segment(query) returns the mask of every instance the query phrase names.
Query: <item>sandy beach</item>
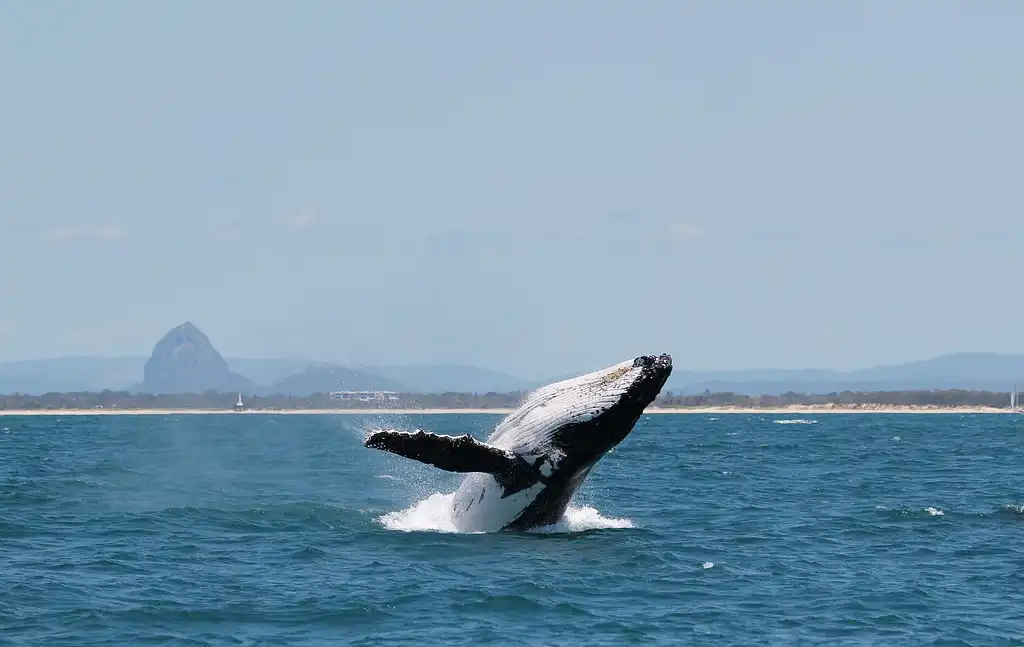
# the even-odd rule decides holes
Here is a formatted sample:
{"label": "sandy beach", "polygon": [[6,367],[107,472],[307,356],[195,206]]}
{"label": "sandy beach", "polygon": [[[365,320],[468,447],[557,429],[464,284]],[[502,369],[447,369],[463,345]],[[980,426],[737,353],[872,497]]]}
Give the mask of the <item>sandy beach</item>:
{"label": "sandy beach", "polygon": [[[372,409],[291,409],[287,410],[259,409],[240,411],[217,409],[60,409],[38,410],[0,410],[0,416],[69,416],[152,415],[164,416],[191,415],[374,415],[382,416],[411,415],[481,414],[506,415],[514,409]],[[771,415],[795,414],[1009,414],[1014,412],[1006,408],[981,407],[898,406],[866,405],[845,407],[832,405],[792,405],[784,407],[766,408],[738,407],[648,408],[646,414],[682,415],[763,414]]]}

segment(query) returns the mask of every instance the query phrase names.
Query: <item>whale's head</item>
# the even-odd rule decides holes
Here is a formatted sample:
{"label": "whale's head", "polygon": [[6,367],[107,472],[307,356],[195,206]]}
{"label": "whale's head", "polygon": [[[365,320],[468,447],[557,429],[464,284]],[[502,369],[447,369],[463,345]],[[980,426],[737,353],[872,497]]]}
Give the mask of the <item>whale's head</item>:
{"label": "whale's head", "polygon": [[672,359],[668,354],[639,356],[604,369],[545,386],[531,393],[523,404],[497,427],[490,441],[502,447],[525,455],[550,454],[556,463],[567,458],[579,470],[585,471],[629,434],[644,411],[658,396],[672,370]]}

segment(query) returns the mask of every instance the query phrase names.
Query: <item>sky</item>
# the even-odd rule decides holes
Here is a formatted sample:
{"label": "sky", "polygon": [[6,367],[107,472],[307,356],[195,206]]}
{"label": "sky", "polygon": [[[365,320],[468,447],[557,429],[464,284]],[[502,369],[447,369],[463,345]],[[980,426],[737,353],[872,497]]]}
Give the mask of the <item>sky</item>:
{"label": "sky", "polygon": [[146,356],[163,333],[186,320],[197,324],[228,357],[283,357],[379,364],[468,363],[534,378],[606,365],[641,353],[672,352],[677,367],[704,369],[823,367],[843,370],[963,351],[1024,352],[1021,270],[1024,259],[1024,3],[923,0],[900,2],[627,2],[568,0],[556,3],[419,3],[222,1],[45,3],[20,0],[0,6],[0,361],[77,355]]}

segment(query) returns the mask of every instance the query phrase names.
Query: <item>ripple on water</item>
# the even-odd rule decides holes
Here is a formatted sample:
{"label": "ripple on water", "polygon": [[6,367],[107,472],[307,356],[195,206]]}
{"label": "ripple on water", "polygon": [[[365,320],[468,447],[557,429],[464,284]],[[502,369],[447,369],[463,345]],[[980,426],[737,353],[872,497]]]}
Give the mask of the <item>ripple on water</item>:
{"label": "ripple on water", "polygon": [[[1000,416],[892,416],[873,414],[812,419],[751,416],[651,416],[594,471],[562,523],[529,533],[457,534],[446,515],[459,477],[361,447],[361,427],[380,420],[286,415],[256,425],[256,417],[184,416],[162,420],[111,416],[99,420],[11,419],[0,439],[0,551],[0,634],[15,644],[79,645],[170,644],[404,645],[574,644],[676,643],[695,644],[1015,644],[1021,634],[1019,575],[1024,559],[1019,536],[1024,513],[1018,482],[1024,451],[1015,426]],[[404,418],[402,425],[447,433],[482,432],[498,418],[483,415]]]}

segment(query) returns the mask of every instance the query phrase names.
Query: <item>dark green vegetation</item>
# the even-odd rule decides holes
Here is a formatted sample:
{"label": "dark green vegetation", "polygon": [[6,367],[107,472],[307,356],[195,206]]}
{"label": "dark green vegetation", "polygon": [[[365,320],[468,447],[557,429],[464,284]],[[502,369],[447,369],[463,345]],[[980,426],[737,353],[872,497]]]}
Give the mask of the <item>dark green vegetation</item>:
{"label": "dark green vegetation", "polygon": [[[782,407],[790,405],[885,406],[932,406],[945,407],[966,406],[1007,407],[1010,394],[990,391],[938,390],[934,391],[902,391],[844,392],[821,395],[790,393],[779,395],[748,396],[732,393],[714,393],[709,391],[698,395],[683,395],[667,392],[655,400],[654,407],[674,408],[723,406],[728,407]],[[239,394],[210,391],[196,394],[151,394],[104,391],[94,392],[49,393],[41,395],[0,395],[0,410],[119,409],[234,409]],[[286,395],[244,396],[245,409],[277,409],[499,409],[516,407],[526,393],[521,392],[489,393],[394,394],[394,399],[374,400],[332,400],[328,393],[318,393],[303,397]]]}

